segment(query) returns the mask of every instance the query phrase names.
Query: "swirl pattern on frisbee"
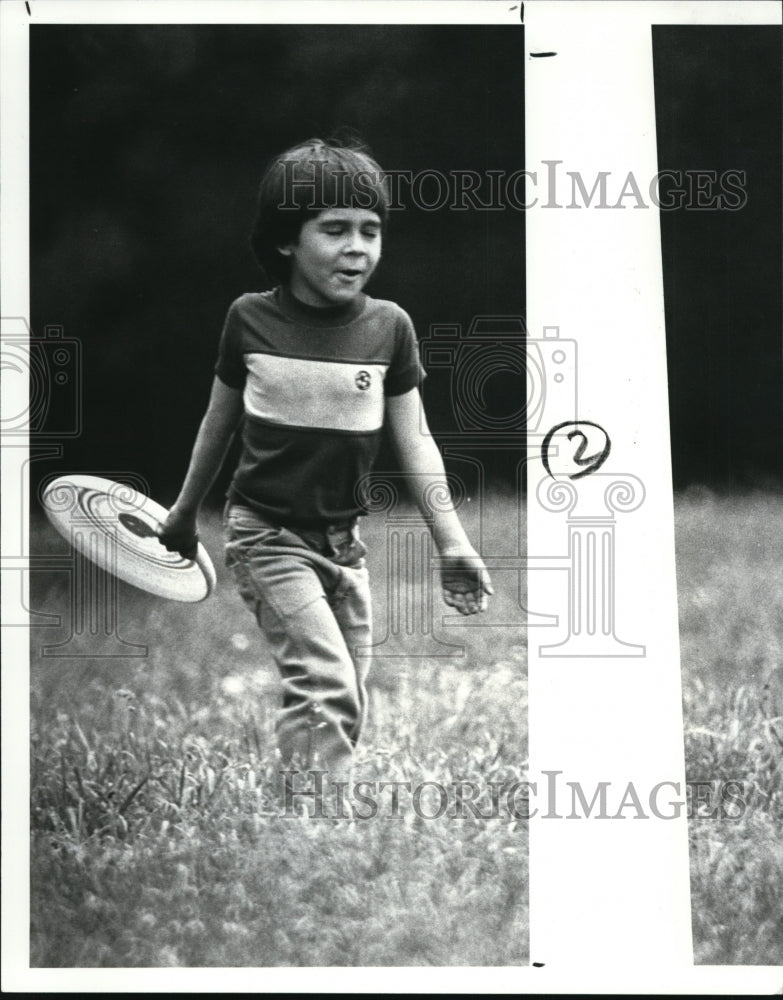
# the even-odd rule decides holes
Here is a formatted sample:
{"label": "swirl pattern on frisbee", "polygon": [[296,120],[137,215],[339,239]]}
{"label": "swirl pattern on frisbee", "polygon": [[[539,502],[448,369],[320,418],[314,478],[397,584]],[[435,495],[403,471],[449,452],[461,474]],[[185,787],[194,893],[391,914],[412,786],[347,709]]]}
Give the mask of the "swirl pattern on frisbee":
{"label": "swirl pattern on frisbee", "polygon": [[[57,479],[48,485],[42,497],[45,512],[53,525],[80,553],[127,582],[157,596],[187,602],[201,601],[210,595],[215,586],[215,570],[206,551],[200,543],[195,560],[189,560],[174,552],[168,552],[157,539],[155,528],[167,515],[165,508],[124,484],[93,476],[75,475]],[[93,544],[96,534],[108,543],[100,547]],[[66,505],[61,502],[64,495],[69,495],[74,501]]]}

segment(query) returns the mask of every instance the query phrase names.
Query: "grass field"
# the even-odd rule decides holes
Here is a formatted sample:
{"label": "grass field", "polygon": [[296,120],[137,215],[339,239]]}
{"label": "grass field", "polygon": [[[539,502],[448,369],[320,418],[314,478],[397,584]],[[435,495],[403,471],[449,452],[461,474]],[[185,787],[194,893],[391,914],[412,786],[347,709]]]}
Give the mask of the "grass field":
{"label": "grass field", "polygon": [[[189,966],[514,965],[528,962],[527,831],[525,823],[506,812],[488,819],[452,808],[434,820],[437,802],[417,811],[405,800],[396,818],[321,820],[283,816],[270,786],[276,770],[271,738],[277,695],[276,677],[254,624],[219,565],[219,590],[205,605],[178,605],[119,586],[119,633],[125,641],[148,645],[147,656],[105,659],[42,657],[40,647],[67,639],[69,627],[32,630],[32,817],[31,964],[35,967]],[[781,499],[761,495],[728,502],[703,492],[680,498],[677,522],[687,770],[689,780],[743,782],[747,807],[739,819],[690,821],[694,943],[697,962],[774,964],[783,960],[779,899],[783,891],[781,725],[770,721],[778,694],[762,690],[770,670],[781,663],[783,535],[773,529],[783,514]],[[370,718],[360,757],[361,777],[379,782],[428,781],[451,788],[459,781],[473,781],[481,792],[475,803],[490,816],[488,784],[524,779],[527,766],[526,646],[524,629],[454,627],[438,633],[465,645],[465,656],[432,647],[424,657],[406,636],[389,636],[373,668]],[[362,532],[370,546],[378,638],[387,633],[384,524],[374,517]],[[36,574],[32,607],[69,618],[63,574]],[[519,620],[516,585],[511,577],[495,580],[498,593],[490,622]],[[486,543],[495,551],[507,550],[510,505],[500,501]],[[36,550],[66,551],[45,525],[37,524]],[[215,519],[204,526],[205,543],[219,563],[219,528]],[[99,645],[97,637],[82,636],[83,650]]]}
{"label": "grass field", "polygon": [[744,811],[738,819],[711,820],[708,807],[697,810],[689,825],[694,948],[696,964],[783,964],[783,637],[783,497],[760,493],[723,499],[701,489],[678,497],[675,517],[685,738],[686,775],[689,782],[740,782],[744,790]]}

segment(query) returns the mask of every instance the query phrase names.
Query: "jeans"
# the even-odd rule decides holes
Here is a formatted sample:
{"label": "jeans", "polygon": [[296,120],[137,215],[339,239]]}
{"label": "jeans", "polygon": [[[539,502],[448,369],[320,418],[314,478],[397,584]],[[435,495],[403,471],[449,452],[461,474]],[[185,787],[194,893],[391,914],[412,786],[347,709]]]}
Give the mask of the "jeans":
{"label": "jeans", "polygon": [[284,766],[328,768],[330,781],[349,777],[353,753],[366,717],[367,699],[365,684],[370,664],[371,610],[368,574],[364,560],[366,549],[359,537],[356,523],[317,530],[295,530],[271,524],[256,511],[230,502],[225,511],[226,565],[231,569],[242,597],[254,615],[269,644],[282,680],[282,706],[276,722],[277,741]]}

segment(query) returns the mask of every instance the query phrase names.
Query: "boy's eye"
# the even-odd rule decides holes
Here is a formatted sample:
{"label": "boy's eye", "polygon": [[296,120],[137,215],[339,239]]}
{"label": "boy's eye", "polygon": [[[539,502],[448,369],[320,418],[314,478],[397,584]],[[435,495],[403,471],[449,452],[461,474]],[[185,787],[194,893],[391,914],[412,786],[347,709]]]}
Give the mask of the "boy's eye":
{"label": "boy's eye", "polygon": [[[339,237],[345,235],[349,228],[341,224],[331,224],[323,227],[322,231],[327,235],[334,237]],[[375,227],[361,230],[361,234],[364,239],[371,240],[377,239],[380,235],[380,230]]]}

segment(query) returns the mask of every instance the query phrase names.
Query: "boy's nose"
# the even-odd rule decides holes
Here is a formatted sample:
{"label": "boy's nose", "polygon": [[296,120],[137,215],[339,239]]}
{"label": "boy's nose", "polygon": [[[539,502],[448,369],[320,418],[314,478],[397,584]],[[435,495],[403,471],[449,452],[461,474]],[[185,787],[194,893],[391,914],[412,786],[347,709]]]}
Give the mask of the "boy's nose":
{"label": "boy's nose", "polygon": [[349,231],[346,241],[346,250],[353,253],[364,252],[365,248],[364,241],[362,234],[358,231]]}

